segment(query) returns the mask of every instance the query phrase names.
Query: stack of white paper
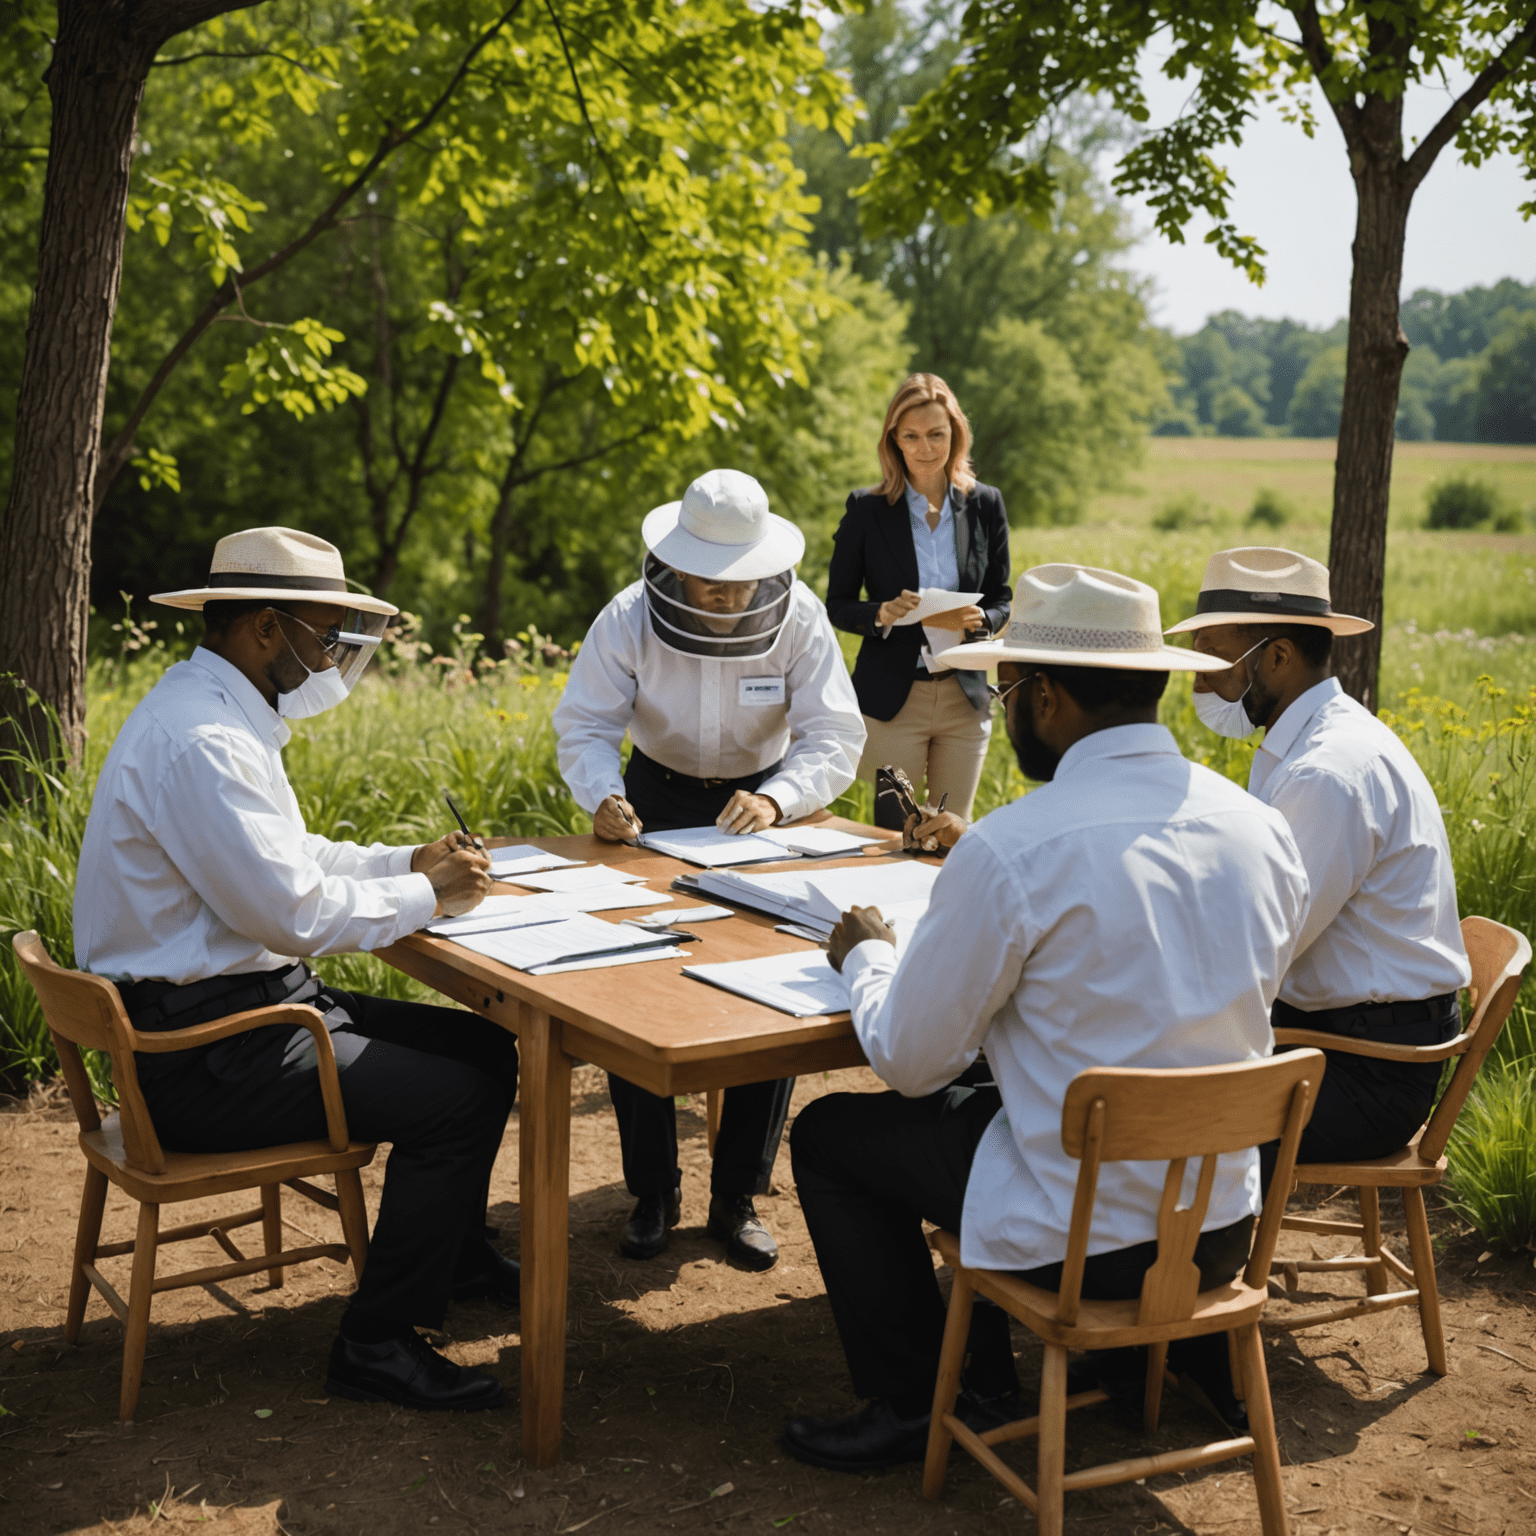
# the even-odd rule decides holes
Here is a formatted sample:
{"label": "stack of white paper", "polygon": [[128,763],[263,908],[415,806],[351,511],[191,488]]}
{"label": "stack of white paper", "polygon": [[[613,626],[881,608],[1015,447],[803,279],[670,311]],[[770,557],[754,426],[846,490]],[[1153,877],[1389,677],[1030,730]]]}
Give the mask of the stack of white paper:
{"label": "stack of white paper", "polygon": [[820,951],[798,951],[744,961],[685,966],[682,973],[797,1017],[810,1017],[847,1011],[850,1005],[848,984]]}
{"label": "stack of white paper", "polygon": [[826,857],[844,854],[856,854],[865,846],[885,839],[848,833],[818,826],[802,826],[770,829],[756,835],[775,843],[791,852],[811,857]]}
{"label": "stack of white paper", "polygon": [[926,909],[938,867],[917,862],[891,863],[870,861],[864,864],[829,870],[802,867],[784,872],[708,871],[696,878],[699,891],[771,915],[823,936],[830,933],[839,916],[853,906],[877,906],[887,921],[914,923]]}
{"label": "stack of white paper", "polygon": [[628,955],[636,952],[676,946],[671,936],[651,934],[640,929],[608,923],[586,914],[576,914],[558,921],[493,932],[455,935],[456,943],[519,970],[540,974],[545,967],[563,966],[575,962]]}
{"label": "stack of white paper", "polygon": [[580,862],[527,845],[513,845],[490,850],[491,874],[494,879],[507,879],[516,874],[576,865]]}
{"label": "stack of white paper", "polygon": [[779,843],[761,835],[723,833],[713,826],[642,834],[639,839],[640,845],[672,857],[708,868],[789,858],[797,856]]}

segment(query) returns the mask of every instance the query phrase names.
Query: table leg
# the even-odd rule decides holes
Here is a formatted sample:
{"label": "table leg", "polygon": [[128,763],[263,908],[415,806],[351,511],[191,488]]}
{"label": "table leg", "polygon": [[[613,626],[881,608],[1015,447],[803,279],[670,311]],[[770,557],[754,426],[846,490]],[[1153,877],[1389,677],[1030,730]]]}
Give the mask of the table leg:
{"label": "table leg", "polygon": [[558,1021],[524,1004],[519,1035],[521,1296],[523,1456],[535,1469],[551,1467],[560,1459],[568,1276],[570,1097],[571,1060],[560,1047]]}

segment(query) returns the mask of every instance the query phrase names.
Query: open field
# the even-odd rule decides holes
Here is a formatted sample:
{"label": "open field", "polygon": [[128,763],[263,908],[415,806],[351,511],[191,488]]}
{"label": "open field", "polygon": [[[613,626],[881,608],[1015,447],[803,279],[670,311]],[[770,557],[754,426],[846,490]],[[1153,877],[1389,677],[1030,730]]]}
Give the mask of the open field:
{"label": "open field", "polygon": [[[399,1536],[424,1530],[636,1531],[1031,1531],[1029,1520],[978,1468],[956,1459],[943,1501],[923,1504],[914,1471],[850,1480],[782,1459],[774,1439],[786,1416],[851,1407],[840,1355],[784,1156],[763,1212],[784,1248],[779,1268],[759,1277],[732,1270],[701,1232],[706,1173],[701,1100],[680,1111],[686,1213],[670,1250],[651,1265],[619,1259],[616,1234],[626,1212],[615,1127],[600,1073],[578,1070],[572,1156],[572,1295],[565,1464],[529,1473],[517,1457],[518,1413],[421,1417],[323,1400],[323,1359],[348,1283],[333,1265],[309,1266],[276,1292],[252,1279],[168,1295],[157,1310],[139,1427],[119,1431],[112,1413],[122,1332],[94,1300],[79,1350],[64,1349],[59,1334],[80,1163],[55,1089],[0,1116],[0,1409],[0,1527],[10,1534],[147,1532],[185,1522],[274,1536]],[[1536,1235],[1536,1012],[1519,1006],[1451,1147],[1453,1189],[1433,1217],[1454,1374],[1427,1376],[1413,1315],[1404,1309],[1277,1342],[1268,1353],[1295,1536],[1393,1531],[1512,1536],[1536,1528],[1532,1235]],[[1463,907],[1536,932],[1536,535],[1426,532],[1415,525],[1425,484],[1450,466],[1495,478],[1520,505],[1536,503],[1536,452],[1418,444],[1401,447],[1388,579],[1383,697],[1445,805]],[[474,667],[468,650],[437,660],[397,647],[346,708],[299,725],[287,761],[309,826],[328,835],[411,843],[442,833],[441,787],[447,786],[478,828],[506,836],[575,830],[586,822],[559,782],[549,718],[564,678],[552,668]],[[1126,570],[1159,587],[1167,623],[1190,611],[1208,553],[1241,542],[1283,543],[1325,558],[1330,443],[1160,439],[1125,492],[1101,499],[1083,526],[1016,532],[1014,565],[1068,559]],[[116,729],[170,658],[154,650],[121,664],[100,657],[92,667],[89,760],[0,821],[0,937],[30,925],[66,960],[75,862],[94,775]],[[1244,1536],[1259,1530],[1246,1463],[1070,1498],[1068,1531]],[[450,1315],[450,1353],[517,1386],[518,1321],[479,1306]],[[51,1070],[47,1037],[4,947],[0,952],[0,1018],[10,1055],[35,1075]],[[1162,712],[1186,752],[1243,782],[1253,747],[1215,738],[1194,720],[1187,679],[1174,680]],[[1075,1416],[1069,1464],[1145,1449],[1138,1428],[1105,1408]],[[416,985],[364,955],[320,962],[337,985],[416,996]],[[493,1186],[494,1217],[517,1249],[516,1117]],[[994,736],[979,811],[1026,790],[1001,734]],[[1283,530],[1247,530],[1241,517],[1261,485],[1283,491],[1301,510]],[[1163,533],[1151,521],[1168,499],[1191,492],[1209,505],[1209,523]],[[800,1082],[793,1107],[831,1089],[873,1089],[866,1071]],[[1157,1446],[1207,1430],[1192,1406],[1173,1403]],[[1289,1234],[1282,1254],[1328,1257],[1338,1240]],[[1038,1350],[1018,1335],[1026,1391],[1038,1380]],[[1402,1249],[1399,1205],[1386,1201],[1387,1240]],[[839,808],[867,815],[868,787],[856,785]],[[106,1236],[120,1236],[127,1211],[113,1201]],[[383,1158],[364,1177],[376,1200]]]}

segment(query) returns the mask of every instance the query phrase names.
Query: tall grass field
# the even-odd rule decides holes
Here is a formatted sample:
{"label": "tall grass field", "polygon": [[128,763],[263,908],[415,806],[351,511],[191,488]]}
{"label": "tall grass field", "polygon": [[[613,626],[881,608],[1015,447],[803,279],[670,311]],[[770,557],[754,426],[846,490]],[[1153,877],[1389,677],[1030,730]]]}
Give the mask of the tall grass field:
{"label": "tall grass field", "polygon": [[[1536,933],[1536,531],[1536,450],[1399,444],[1394,480],[1382,676],[1383,716],[1409,745],[1440,795],[1455,859],[1461,908]],[[448,653],[434,654],[409,629],[383,652],[347,706],[296,726],[287,766],[310,829],[338,839],[423,842],[447,831],[440,792],[448,788],[474,827],[499,835],[525,836],[586,831],[590,824],[559,779],[550,717],[565,679],[559,650],[531,634],[510,658],[487,659],[462,624]],[[1189,614],[1210,552],[1244,543],[1278,543],[1326,559],[1333,444],[1303,441],[1152,439],[1142,469],[1077,527],[1015,531],[1014,568],[1061,559],[1113,568],[1144,579],[1161,591],[1165,624]],[[72,964],[71,911],[76,863],[95,777],[118,726],[180,651],[128,620],[113,636],[117,651],[92,658],[88,742],[83,762],[64,772],[35,771],[26,800],[0,809],[0,1047],[12,1081],[49,1077],[57,1066],[35,998],[16,966],[8,942],[13,932],[35,926],[59,961]],[[1516,1247],[1536,1239],[1536,1010],[1520,1002],[1481,1076],[1451,1144],[1451,1199],[1489,1241]],[[1188,676],[1174,675],[1161,714],[1187,754],[1244,783],[1255,743],[1218,739],[1195,720]],[[1501,524],[1452,530],[1425,527],[1435,489],[1459,478],[1493,488]],[[337,985],[398,997],[427,997],[418,985],[365,954],[320,960],[316,967]],[[995,732],[976,810],[980,815],[1027,790],[1001,732]],[[858,783],[833,809],[868,820],[871,789]]]}

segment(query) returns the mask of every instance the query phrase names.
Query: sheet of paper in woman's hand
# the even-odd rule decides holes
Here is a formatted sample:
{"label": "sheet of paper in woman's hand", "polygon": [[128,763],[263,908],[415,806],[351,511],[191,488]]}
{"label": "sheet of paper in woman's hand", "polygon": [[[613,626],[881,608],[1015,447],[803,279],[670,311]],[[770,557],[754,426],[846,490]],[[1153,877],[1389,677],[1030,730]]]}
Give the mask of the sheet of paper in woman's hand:
{"label": "sheet of paper in woman's hand", "polygon": [[896,626],[902,626],[921,623],[935,615],[978,604],[983,594],[979,592],[952,592],[942,588],[919,588],[919,604],[895,622]]}

